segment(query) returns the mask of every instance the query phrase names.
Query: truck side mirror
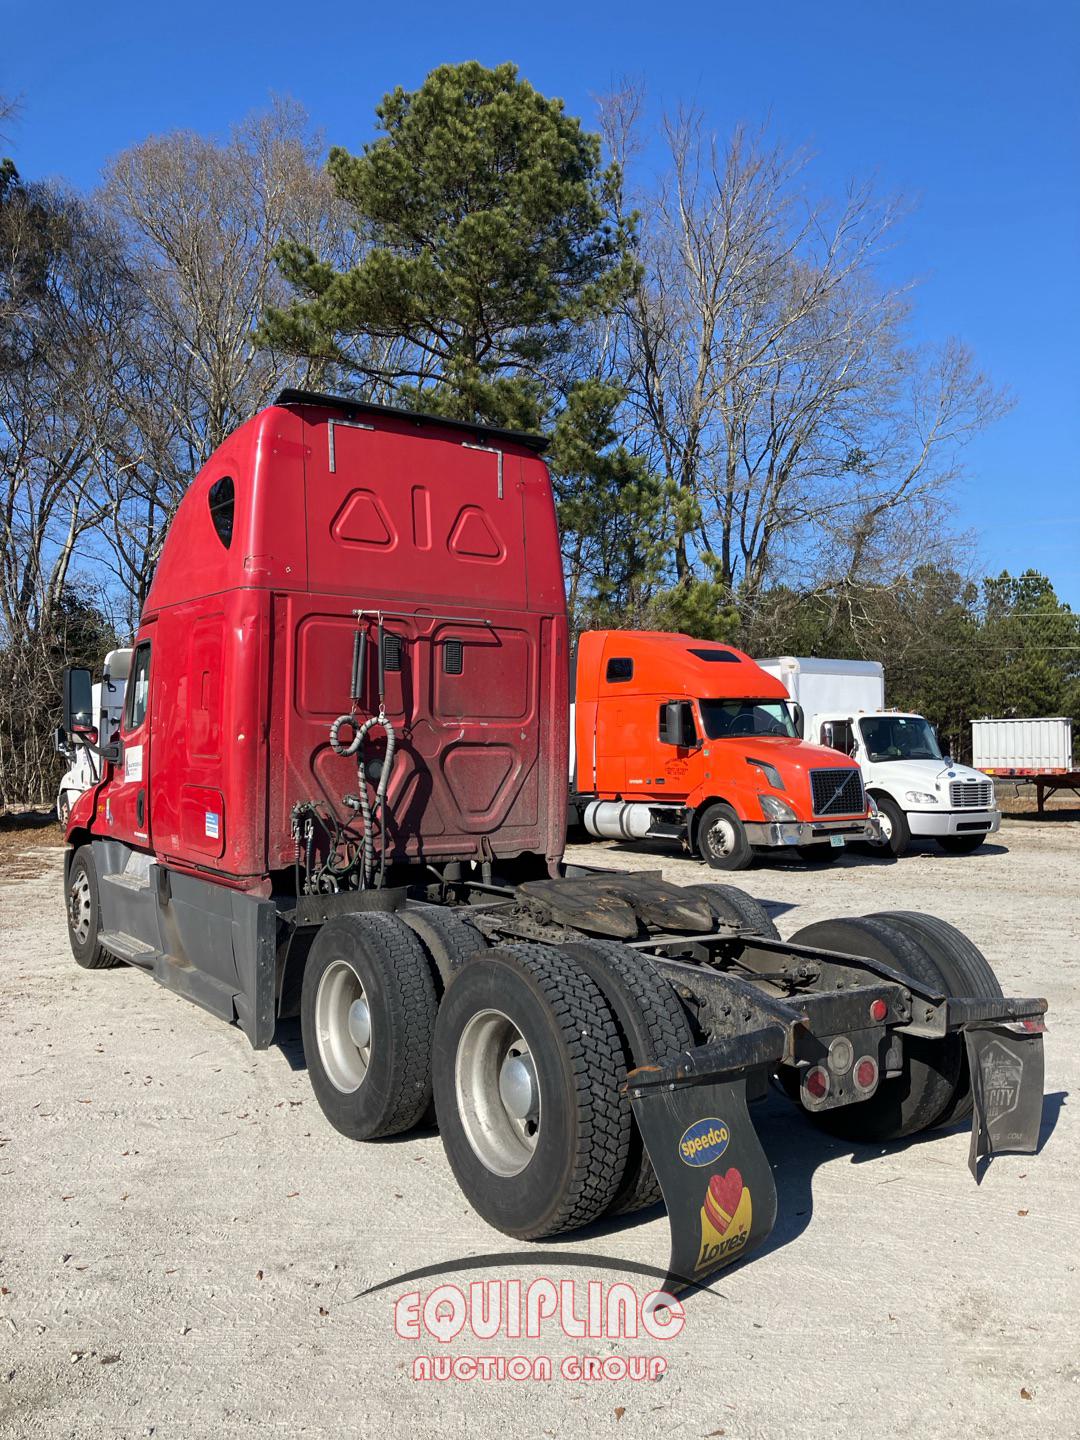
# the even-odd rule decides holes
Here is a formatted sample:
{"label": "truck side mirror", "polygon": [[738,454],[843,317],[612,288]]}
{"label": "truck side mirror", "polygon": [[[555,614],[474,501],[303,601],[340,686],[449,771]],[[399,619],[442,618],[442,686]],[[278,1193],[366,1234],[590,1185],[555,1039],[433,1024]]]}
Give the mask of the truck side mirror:
{"label": "truck side mirror", "polygon": [[92,681],[89,669],[73,667],[66,667],[63,673],[63,727],[71,736],[88,735],[94,728]]}
{"label": "truck side mirror", "polygon": [[667,743],[684,748],[691,747],[697,743],[690,709],[686,702],[678,701],[668,701],[665,706],[665,726]]}
{"label": "truck side mirror", "polygon": [[792,717],[796,732],[800,739],[804,738],[805,716],[803,708],[799,703],[792,703]]}

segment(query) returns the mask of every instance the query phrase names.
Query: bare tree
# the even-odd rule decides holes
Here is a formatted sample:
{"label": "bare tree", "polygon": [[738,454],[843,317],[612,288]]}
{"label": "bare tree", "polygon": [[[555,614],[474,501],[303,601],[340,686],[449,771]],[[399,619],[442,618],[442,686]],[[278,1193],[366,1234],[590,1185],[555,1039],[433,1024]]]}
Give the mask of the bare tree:
{"label": "bare tree", "polygon": [[193,474],[227,435],[288,385],[315,387],[326,382],[327,365],[269,351],[256,342],[256,328],[268,305],[283,303],[288,294],[274,258],[283,241],[302,243],[329,260],[348,258],[356,242],[321,166],[321,140],[310,132],[305,111],[293,102],[277,101],[268,113],[249,116],[223,141],[183,132],[149,139],[122,153],[110,164],[100,202],[124,238],[144,308],[128,370],[118,379],[125,420],[110,454],[111,540],[114,564],[130,594],[133,616],[143,600],[168,523]]}
{"label": "bare tree", "polygon": [[100,481],[105,443],[115,412],[115,373],[137,305],[116,239],[85,204],[52,187],[22,185],[16,177],[0,194],[0,628],[0,798],[42,798],[51,764],[47,743],[59,694],[59,657],[72,609],[77,558],[107,511],[108,500]]}
{"label": "bare tree", "polygon": [[[806,153],[784,151],[740,130],[725,147],[706,131],[698,113],[685,113],[665,125],[671,168],[642,221],[640,284],[624,314],[622,338],[633,437],[656,470],[670,478],[683,505],[673,520],[673,565],[679,581],[704,574],[749,607],[776,577],[805,585],[880,574],[900,557],[892,552],[898,534],[906,536],[904,563],[911,563],[912,522],[958,477],[961,444],[1001,412],[1007,402],[955,341],[936,351],[907,345],[908,294],[881,286],[875,271],[901,210],[895,202],[879,203],[868,187],[852,188],[838,205],[811,202],[805,194]],[[614,107],[623,145],[625,108]]]}

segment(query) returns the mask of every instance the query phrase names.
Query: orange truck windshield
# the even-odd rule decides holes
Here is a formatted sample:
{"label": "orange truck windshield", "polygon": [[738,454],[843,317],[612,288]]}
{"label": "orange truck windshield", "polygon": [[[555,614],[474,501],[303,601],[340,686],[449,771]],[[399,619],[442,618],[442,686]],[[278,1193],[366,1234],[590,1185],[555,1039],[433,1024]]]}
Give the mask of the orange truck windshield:
{"label": "orange truck windshield", "polygon": [[785,702],[773,700],[732,700],[704,699],[698,701],[705,735],[711,740],[740,737],[774,736],[797,738],[797,733]]}

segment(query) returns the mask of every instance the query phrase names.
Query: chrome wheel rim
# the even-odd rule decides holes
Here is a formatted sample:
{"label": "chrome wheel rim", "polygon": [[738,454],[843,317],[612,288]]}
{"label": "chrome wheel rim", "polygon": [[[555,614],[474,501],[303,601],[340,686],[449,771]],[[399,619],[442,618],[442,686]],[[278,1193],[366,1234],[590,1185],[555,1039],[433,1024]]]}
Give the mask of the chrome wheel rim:
{"label": "chrome wheel rim", "polygon": [[707,836],[709,848],[713,853],[727,858],[734,853],[736,846],[736,835],[734,826],[730,820],[722,817],[712,822],[709,827]]}
{"label": "chrome wheel rim", "polygon": [[316,1041],[323,1070],[336,1089],[345,1094],[354,1093],[364,1082],[371,1062],[372,1044],[370,1004],[357,971],[347,961],[334,961],[324,972],[319,981],[315,1004]]}
{"label": "chrome wheel rim", "polygon": [[879,813],[879,823],[881,838],[879,844],[887,844],[892,840],[893,828],[891,819],[883,809]]}
{"label": "chrome wheel rim", "polygon": [[507,1178],[520,1174],[532,1160],[539,1142],[541,1122],[541,1100],[535,1065],[528,1043],[514,1022],[500,1010],[488,1009],[471,1016],[459,1039],[455,1063],[455,1080],[457,1109],[465,1136],[478,1159],[491,1173]]}
{"label": "chrome wheel rim", "polygon": [[91,930],[92,906],[90,885],[86,870],[80,867],[69,887],[69,919],[73,936],[79,945],[84,945],[89,938]]}

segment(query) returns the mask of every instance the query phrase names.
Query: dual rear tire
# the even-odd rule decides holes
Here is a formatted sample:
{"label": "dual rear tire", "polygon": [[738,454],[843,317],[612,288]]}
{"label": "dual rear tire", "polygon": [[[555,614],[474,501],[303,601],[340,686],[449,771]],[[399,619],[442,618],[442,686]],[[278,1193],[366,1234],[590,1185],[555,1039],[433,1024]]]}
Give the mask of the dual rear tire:
{"label": "dual rear tire", "polygon": [[[821,1128],[848,1141],[887,1142],[957,1122],[972,1112],[970,1078],[963,1036],[953,1032],[939,1039],[900,1034],[901,1072],[897,1077],[883,1078],[874,1094],[865,1100],[817,1113],[812,1117]],[[792,942],[871,958],[911,976],[932,992],[949,996],[1002,997],[1001,987],[987,960],[966,936],[942,920],[914,912],[881,912],[864,917],[824,921],[806,926],[791,937]]]}
{"label": "dual rear tire", "polygon": [[[337,1130],[356,1140],[404,1132],[421,1121],[432,1100],[448,1163],[471,1206],[497,1229],[524,1240],[577,1228],[605,1214],[623,1214],[657,1202],[662,1195],[624,1091],[627,1071],[689,1049],[696,1040],[687,1011],[654,966],[630,947],[600,940],[580,940],[561,947],[514,943],[488,950],[472,926],[436,913],[427,917],[436,927],[449,920],[451,954],[440,954],[439,937],[398,915],[343,915],[323,926],[310,950],[303,980],[301,1024],[311,1081],[321,1108]],[[717,916],[742,929],[776,932],[754,900],[729,886],[701,886]]]}

